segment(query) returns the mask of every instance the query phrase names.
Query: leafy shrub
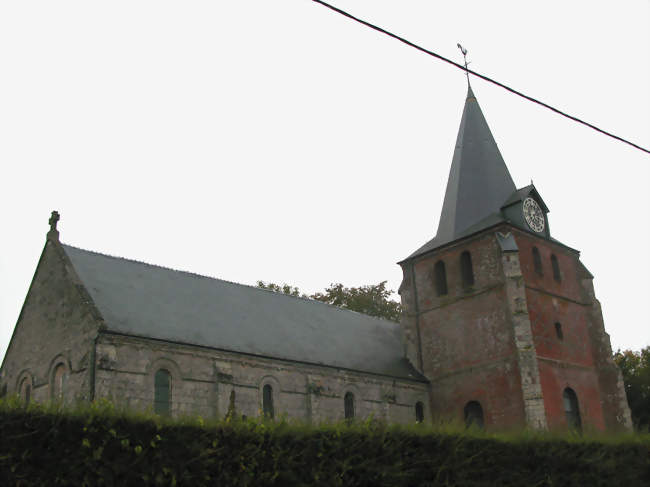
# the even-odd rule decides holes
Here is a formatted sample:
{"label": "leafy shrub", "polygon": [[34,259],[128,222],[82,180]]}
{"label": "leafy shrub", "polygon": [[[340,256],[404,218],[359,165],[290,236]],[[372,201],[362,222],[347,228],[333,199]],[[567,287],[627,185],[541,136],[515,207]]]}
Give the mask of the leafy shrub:
{"label": "leafy shrub", "polygon": [[325,424],[316,426],[281,421],[228,419],[220,421],[207,421],[197,417],[170,419],[150,414],[116,410],[110,403],[103,401],[63,411],[55,406],[23,408],[15,398],[0,400],[0,485],[234,485],[253,486],[330,485],[334,486],[449,485],[476,486],[509,485],[556,486],[641,485],[650,478],[650,437],[646,435],[624,435],[594,438],[526,432],[503,435],[414,425],[405,427],[389,426],[371,419],[360,423]]}

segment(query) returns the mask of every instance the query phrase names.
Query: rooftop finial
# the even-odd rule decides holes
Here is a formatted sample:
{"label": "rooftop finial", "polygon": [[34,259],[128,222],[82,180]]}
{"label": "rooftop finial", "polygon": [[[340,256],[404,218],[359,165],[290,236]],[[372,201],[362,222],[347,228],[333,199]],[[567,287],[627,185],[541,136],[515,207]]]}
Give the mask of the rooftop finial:
{"label": "rooftop finial", "polygon": [[47,235],[49,239],[50,238],[55,239],[53,240],[58,240],[59,233],[57,229],[57,223],[60,219],[60,215],[59,215],[58,211],[52,211],[51,216],[49,220],[50,229]]}
{"label": "rooftop finial", "polygon": [[457,46],[460,50],[464,57],[464,62],[466,73],[468,84],[468,88],[470,84],[469,79],[468,64],[466,56],[468,51],[459,43],[457,43]]}

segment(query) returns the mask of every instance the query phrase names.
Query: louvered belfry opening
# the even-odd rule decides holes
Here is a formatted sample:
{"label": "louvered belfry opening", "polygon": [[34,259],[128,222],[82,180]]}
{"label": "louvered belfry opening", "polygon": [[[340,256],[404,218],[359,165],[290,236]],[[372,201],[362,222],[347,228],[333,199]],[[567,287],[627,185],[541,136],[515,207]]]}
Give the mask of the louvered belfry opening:
{"label": "louvered belfry opening", "polygon": [[472,263],[471,255],[469,251],[464,251],[461,255],[460,259],[462,283],[464,288],[471,288],[474,284],[474,277]]}
{"label": "louvered belfry opening", "polygon": [[443,261],[438,261],[434,267],[434,280],[435,284],[436,292],[438,296],[446,295],[448,293],[447,284],[446,270],[445,265]]}
{"label": "louvered belfry opening", "polygon": [[553,277],[555,281],[560,282],[561,280],[561,276],[559,264],[557,257],[555,255],[551,255],[551,261],[553,273]]}
{"label": "louvered belfry opening", "polygon": [[533,258],[534,270],[539,276],[543,275],[542,264],[541,256],[539,251],[537,247],[533,247],[532,252]]}

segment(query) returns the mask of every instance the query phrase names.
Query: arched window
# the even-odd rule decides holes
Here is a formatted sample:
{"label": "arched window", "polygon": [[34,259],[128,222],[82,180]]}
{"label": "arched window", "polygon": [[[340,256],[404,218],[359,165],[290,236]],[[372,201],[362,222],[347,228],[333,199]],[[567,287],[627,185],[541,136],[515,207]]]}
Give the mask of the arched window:
{"label": "arched window", "polygon": [[555,329],[556,335],[559,340],[563,340],[563,336],[562,325],[558,322],[556,322],[555,325]]}
{"label": "arched window", "polygon": [[539,250],[538,251],[537,247],[533,247],[532,251],[534,267],[534,271],[539,275],[543,275],[542,266],[542,262]]}
{"label": "arched window", "polygon": [[570,429],[581,430],[581,421],[579,409],[578,399],[574,391],[570,388],[566,388],[563,393],[563,400],[565,413],[568,425]]}
{"label": "arched window", "polygon": [[436,292],[438,296],[446,295],[448,293],[447,284],[446,272],[445,265],[443,261],[439,261],[435,264],[434,268],[435,282]]}
{"label": "arched window", "polygon": [[557,257],[555,255],[551,255],[551,261],[553,273],[553,277],[555,281],[559,282],[561,281],[561,277],[559,265]]}
{"label": "arched window", "polygon": [[29,405],[31,397],[31,382],[29,377],[25,377],[21,382],[19,389],[19,393],[21,398],[25,405]]}
{"label": "arched window", "polygon": [[474,276],[473,272],[471,256],[469,251],[465,251],[460,255],[461,272],[463,287],[466,288],[471,287],[474,283]]}
{"label": "arched window", "polygon": [[355,400],[353,392],[347,392],[344,397],[344,409],[345,419],[352,420],[355,416]]}
{"label": "arched window", "polygon": [[171,411],[171,376],[168,370],[162,369],[156,370],[154,381],[154,411],[156,414],[169,415]]}
{"label": "arched window", "polygon": [[51,395],[53,400],[63,400],[65,393],[65,388],[67,380],[67,369],[64,364],[60,363],[56,367],[53,374],[52,391]]}
{"label": "arched window", "polygon": [[465,423],[467,428],[474,426],[482,429],[484,426],[484,420],[483,411],[482,407],[479,402],[475,401],[471,401],[466,404],[464,411],[464,417]]}
{"label": "arched window", "polygon": [[270,418],[274,418],[274,413],[273,394],[272,385],[266,384],[263,388],[263,412],[264,416]]}
{"label": "arched window", "polygon": [[420,423],[424,421],[424,406],[422,402],[417,402],[415,406],[415,410],[416,422]]}
{"label": "arched window", "polygon": [[236,394],[234,388],[230,393],[229,398],[229,402],[228,409],[226,414],[226,418],[230,418],[230,419],[234,418],[234,417],[236,413]]}

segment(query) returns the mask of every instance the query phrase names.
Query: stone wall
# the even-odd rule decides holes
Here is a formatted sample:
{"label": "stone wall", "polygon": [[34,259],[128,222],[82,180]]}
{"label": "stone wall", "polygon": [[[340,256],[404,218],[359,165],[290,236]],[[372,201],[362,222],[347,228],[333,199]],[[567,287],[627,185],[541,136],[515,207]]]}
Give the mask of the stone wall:
{"label": "stone wall", "polygon": [[[505,280],[505,286],[507,297],[507,305],[509,320],[513,329],[514,341],[517,352],[517,360],[525,413],[525,424],[529,427],[537,429],[546,429],[548,425],[535,343],[535,334],[532,328],[529,310],[531,308],[528,303],[526,293],[525,282],[522,274],[518,251],[503,251],[502,256],[502,264]],[[511,233],[506,233],[509,239],[513,238]]]}
{"label": "stone wall", "polygon": [[348,391],[355,395],[355,418],[373,417],[395,423],[415,423],[415,406],[418,401],[424,404],[425,418],[429,418],[428,397],[428,384],[321,366],[265,358],[187,345],[181,345],[150,339],[103,333],[100,337],[97,346],[96,394],[138,409],[152,408],[154,398],[154,374],[160,367],[168,370],[172,377],[172,415],[197,414],[206,417],[222,417],[227,414],[232,396],[236,413],[252,417],[260,416],[262,409],[262,388],[267,384],[272,386],[275,415],[315,422],[341,420],[344,416],[344,396]]}
{"label": "stone wall", "polygon": [[[174,343],[101,332],[103,321],[70,263],[54,232],[48,238],[0,371],[0,393],[19,393],[21,384],[30,384],[30,401],[45,402],[54,399],[68,403],[102,397],[139,409],[152,408],[154,396],[154,375],[161,367],[170,372],[172,381],[172,414],[197,414],[207,417],[224,417],[232,402],[238,415],[259,416],[262,406],[262,389],[267,384],[272,387],[275,415],[315,422],[341,420],[344,416],[344,396],[349,391],[355,396],[355,418],[366,418],[370,416],[390,422],[410,423],[415,421],[415,404],[422,401],[425,419],[430,416],[428,384],[324,366],[310,365]],[[61,366],[65,367],[62,396],[54,393],[54,371]]]}
{"label": "stone wall", "polygon": [[8,393],[18,393],[23,379],[31,383],[31,400],[42,402],[53,399],[51,390],[55,368],[61,364],[65,367],[63,401],[70,403],[77,399],[89,399],[91,394],[91,376],[89,367],[94,349],[93,344],[100,322],[83,287],[63,250],[56,239],[48,239],[19,317],[2,365],[0,381],[0,389],[5,387]]}

